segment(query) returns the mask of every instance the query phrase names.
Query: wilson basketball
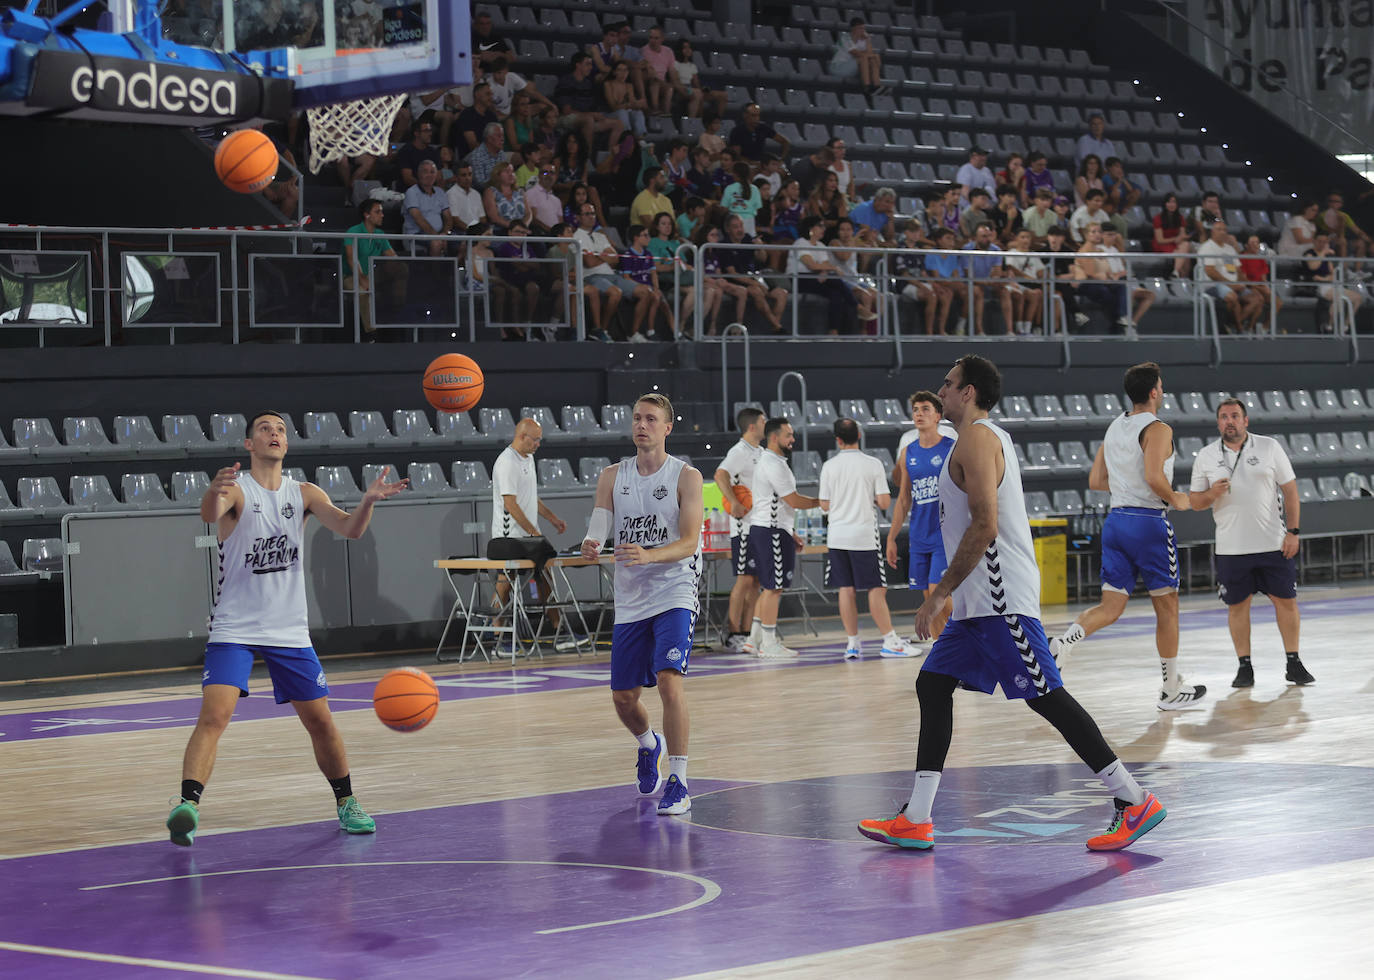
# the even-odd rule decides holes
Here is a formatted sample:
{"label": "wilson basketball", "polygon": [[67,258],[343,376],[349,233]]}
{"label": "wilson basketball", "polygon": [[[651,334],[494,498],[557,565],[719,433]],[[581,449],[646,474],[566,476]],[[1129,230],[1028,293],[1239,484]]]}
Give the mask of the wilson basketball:
{"label": "wilson basketball", "polygon": [[748,487],[742,484],[735,484],[732,488],[735,497],[743,506],[752,508],[752,494]]}
{"label": "wilson basketball", "polygon": [[427,673],[416,668],[405,667],[390,671],[379,680],[374,690],[374,710],[382,723],[393,730],[405,732],[415,731],[427,725],[436,714],[440,699],[436,684]]}
{"label": "wilson basketball", "polygon": [[479,403],[484,390],[484,378],[481,368],[469,357],[459,354],[444,354],[432,361],[426,369],[423,381],[424,394],[429,404],[440,411],[449,412],[468,411]]}
{"label": "wilson basketball", "polygon": [[230,189],[236,192],[247,194],[261,191],[274,180],[279,164],[278,153],[270,138],[258,130],[247,129],[234,132],[225,138],[216,149],[214,160],[217,176]]}

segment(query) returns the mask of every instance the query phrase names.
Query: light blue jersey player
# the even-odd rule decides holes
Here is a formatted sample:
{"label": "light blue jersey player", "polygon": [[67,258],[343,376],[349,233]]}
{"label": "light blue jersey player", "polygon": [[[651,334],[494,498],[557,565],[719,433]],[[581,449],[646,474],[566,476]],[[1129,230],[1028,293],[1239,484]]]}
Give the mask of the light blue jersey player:
{"label": "light blue jersey player", "polygon": [[[702,477],[699,471],[666,453],[666,439],[675,418],[670,400],[660,393],[642,396],[633,407],[632,434],[637,453],[603,470],[598,481],[593,513],[581,549],[584,559],[597,558],[605,541],[614,540],[615,621],[611,658],[611,688],[617,715],[638,742],[637,783],[640,796],[662,795],[656,807],[659,815],[685,814],[691,806],[687,780],[689,721],[684,691],[697,614],[701,565],[700,542],[703,518]],[[643,687],[657,687],[663,707],[662,734],[654,731],[640,697]],[[666,746],[670,773],[665,783],[660,767]]]}

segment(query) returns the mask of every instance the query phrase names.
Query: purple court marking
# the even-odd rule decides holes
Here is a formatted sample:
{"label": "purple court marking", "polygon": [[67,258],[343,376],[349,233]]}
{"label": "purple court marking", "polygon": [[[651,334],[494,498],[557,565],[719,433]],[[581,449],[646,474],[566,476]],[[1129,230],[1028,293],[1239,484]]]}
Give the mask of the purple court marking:
{"label": "purple court marking", "polygon": [[15,943],[312,977],[513,976],[605,977],[721,970],[906,937],[1078,908],[1374,856],[1374,836],[1348,801],[1374,793],[1374,768],[1204,762],[1131,766],[1173,811],[1161,826],[1125,853],[1093,854],[1081,840],[1106,828],[1108,794],[1077,764],[949,769],[935,811],[937,827],[975,832],[939,839],[933,852],[914,853],[865,841],[852,829],[858,818],[890,813],[909,787],[910,773],[877,773],[770,785],[697,780],[695,819],[660,818],[626,786],[380,816],[376,837],[347,837],[330,822],[215,835],[213,801],[204,808],[204,835],[188,850],[161,841],[0,861],[0,971],[38,980],[158,976],[146,968],[14,952]]}
{"label": "purple court marking", "polygon": [[[199,708],[200,697],[184,697],[127,704],[0,715],[0,743],[14,741],[125,731],[194,726]],[[528,664],[508,671],[466,674],[442,674],[435,671],[444,665],[430,665],[429,671],[439,686],[442,701],[603,686],[609,683],[609,665],[604,662],[543,667]],[[843,644],[804,645],[800,658],[796,661],[761,661],[750,656],[719,653],[698,659],[691,667],[692,678],[751,670],[770,670],[837,662]],[[274,703],[265,669],[258,663],[250,685],[256,693],[241,699],[234,718],[241,721],[290,716],[292,708]],[[1304,602],[1301,613],[1308,619],[1331,618],[1374,610],[1374,597],[1353,597]],[[336,712],[371,709],[372,681],[330,685],[331,708]],[[1154,633],[1155,625],[1153,614],[1125,616],[1100,634],[1101,639]],[[1217,608],[1186,611],[1180,615],[1186,628],[1225,628],[1227,612],[1219,603]]]}

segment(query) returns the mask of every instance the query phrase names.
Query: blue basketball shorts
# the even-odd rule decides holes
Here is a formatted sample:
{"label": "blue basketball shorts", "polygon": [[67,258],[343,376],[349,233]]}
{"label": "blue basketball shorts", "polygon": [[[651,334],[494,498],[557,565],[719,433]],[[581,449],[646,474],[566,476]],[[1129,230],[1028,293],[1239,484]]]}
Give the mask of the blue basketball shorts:
{"label": "blue basketball shorts", "polygon": [[1294,559],[1284,557],[1280,551],[1269,552],[1239,555],[1217,555],[1215,559],[1219,598],[1228,605],[1236,605],[1244,602],[1257,592],[1276,598],[1296,598],[1296,564]]}
{"label": "blue basketball shorts", "polygon": [[852,588],[863,591],[887,587],[885,559],[878,550],[850,550],[837,548],[829,550],[827,558],[826,584],[828,588]]}
{"label": "blue basketball shorts", "polygon": [[755,566],[755,572],[761,587],[766,590],[781,590],[789,587],[795,570],[796,546],[792,532],[783,529],[764,527],[751,527],[748,541],[750,557]]}
{"label": "blue basketball shorts", "polygon": [[693,643],[696,614],[694,610],[674,608],[645,619],[629,623],[618,623],[613,627],[611,658],[611,687],[613,691],[656,686],[658,673],[663,670],[674,670],[685,675],[688,671],[690,654]]}
{"label": "blue basketball shorts", "polygon": [[1032,699],[1049,693],[1063,685],[1039,619],[1023,615],[982,617],[950,621],[936,640],[921,669],[950,676],[963,681],[966,686],[990,695],[999,683],[1006,699]]}
{"label": "blue basketball shorts", "polygon": [[325,673],[313,647],[294,648],[218,642],[211,642],[206,645],[202,685],[222,684],[237,687],[241,696],[248,696],[248,683],[255,654],[263,659],[273,683],[273,692],[276,703],[315,700],[328,695]]}
{"label": "blue basketball shorts", "polygon": [[1103,526],[1102,537],[1102,560],[1100,577],[1103,590],[1131,594],[1138,575],[1151,595],[1177,591],[1179,584],[1179,564],[1173,527],[1162,510],[1119,506],[1109,512]]}
{"label": "blue basketball shorts", "polygon": [[731,536],[731,555],[732,567],[736,576],[753,576],[757,574],[753,556],[748,546],[748,531],[746,527],[744,534]]}
{"label": "blue basketball shorts", "polygon": [[909,588],[923,590],[938,584],[947,568],[947,564],[942,541],[938,539],[934,541],[921,540],[913,536],[909,538],[908,577]]}

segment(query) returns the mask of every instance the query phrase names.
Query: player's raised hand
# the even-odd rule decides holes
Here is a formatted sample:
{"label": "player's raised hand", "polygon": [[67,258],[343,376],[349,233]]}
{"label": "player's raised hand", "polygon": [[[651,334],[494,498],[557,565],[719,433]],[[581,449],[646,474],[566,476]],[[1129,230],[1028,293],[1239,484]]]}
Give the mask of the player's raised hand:
{"label": "player's raised hand", "polygon": [[212,480],[210,486],[211,491],[222,496],[227,496],[232,488],[236,483],[241,467],[241,462],[235,462],[232,466],[219,469]]}
{"label": "player's raised hand", "polygon": [[409,481],[407,477],[396,482],[388,483],[386,478],[390,471],[390,465],[384,467],[369,487],[365,495],[375,501],[388,499],[407,488]]}

